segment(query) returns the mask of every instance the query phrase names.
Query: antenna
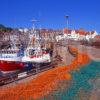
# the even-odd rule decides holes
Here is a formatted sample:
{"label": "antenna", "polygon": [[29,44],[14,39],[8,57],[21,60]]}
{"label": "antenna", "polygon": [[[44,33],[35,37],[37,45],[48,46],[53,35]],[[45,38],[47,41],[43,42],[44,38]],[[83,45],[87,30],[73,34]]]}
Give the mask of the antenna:
{"label": "antenna", "polygon": [[35,22],[37,22],[37,20],[33,19],[31,21],[33,25],[32,26],[33,30],[35,30]]}

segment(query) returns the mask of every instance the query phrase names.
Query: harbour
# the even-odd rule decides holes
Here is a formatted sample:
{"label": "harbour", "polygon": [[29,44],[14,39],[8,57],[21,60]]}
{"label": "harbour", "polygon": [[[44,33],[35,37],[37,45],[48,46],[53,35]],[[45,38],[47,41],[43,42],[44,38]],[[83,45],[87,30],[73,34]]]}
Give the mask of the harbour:
{"label": "harbour", "polygon": [[[40,97],[37,99],[43,100],[47,99],[48,100],[50,98],[54,100],[58,99],[59,100],[61,99],[66,100],[66,97],[70,99],[73,99],[75,97],[73,92],[77,90],[75,90],[73,89],[76,88],[76,84],[77,86],[78,84],[77,91],[78,91],[79,87],[81,84],[85,84],[80,82],[80,85],[78,85],[79,83],[75,83],[72,82],[72,80],[75,82],[73,79],[74,78],[70,79],[75,76],[74,73],[78,74],[79,72],[80,74],[82,73],[78,70],[84,69],[84,66],[83,65],[81,69],[80,66],[81,67],[79,64],[79,62],[82,62],[81,63],[86,60],[82,60],[78,62],[78,65],[75,66],[79,66],[79,68],[76,67],[74,72],[72,67],[72,69],[70,69],[70,65],[76,57],[78,55],[74,55],[73,51],[74,52],[76,52],[77,49],[70,51],[68,51],[72,49],[69,48],[68,50],[68,45],[66,47],[66,43],[62,45],[57,44],[55,47],[54,52],[55,56],[56,54],[61,55],[60,58],[55,58],[57,61],[57,63],[54,60],[54,67],[50,66],[47,64],[45,69],[44,64],[43,67],[44,67],[43,70],[37,69],[34,75],[34,71],[32,71],[32,75],[29,71],[29,76],[25,77],[24,75],[27,73],[23,73],[19,74],[22,75],[21,80],[20,79],[15,81],[12,82],[14,83],[11,83],[3,87],[0,88],[3,89],[10,88],[7,90],[11,89],[11,87],[21,86],[21,87],[25,85],[25,84],[29,84],[33,82],[31,82],[33,79],[34,86],[37,84],[36,87],[33,87],[34,89],[36,88],[35,92],[37,90],[36,94],[34,94],[33,98],[36,99],[38,98],[36,97]],[[79,52],[81,52],[81,53],[86,50],[90,48],[91,47],[88,47],[80,45],[77,46],[76,43],[74,44],[69,45],[71,47],[77,47]],[[45,85],[42,84],[46,84],[45,82],[46,82],[46,78],[49,82],[49,77],[51,81],[52,80],[54,80],[47,83],[47,84],[51,83],[51,85],[49,88],[48,85],[45,92],[44,91],[43,93]],[[93,65],[93,67],[97,66],[98,69],[99,67],[99,61],[97,65],[94,65],[91,60],[91,62],[86,66],[89,66]],[[93,75],[93,77],[95,77],[97,74],[99,79],[99,68],[97,73],[94,75],[91,73],[87,74],[90,75],[90,79],[92,77],[91,75]],[[68,68],[67,70],[69,70],[71,71],[69,75],[69,71],[66,73],[66,68]],[[60,52],[62,51],[61,49],[65,50],[67,52]],[[83,79],[80,79],[82,80],[84,80],[84,74],[82,74]],[[96,49],[96,51],[95,56],[98,50],[99,53],[99,49]],[[87,87],[88,90],[88,85],[85,85],[84,88]],[[57,86],[56,88],[55,85],[52,87],[53,84],[56,84]],[[47,72],[47,79],[45,76]],[[39,92],[39,89],[41,89],[41,92]],[[72,89],[73,90],[70,90],[70,86]],[[39,96],[38,93],[42,94]],[[75,92],[76,94],[80,92],[78,92]],[[25,99],[24,98],[24,97],[20,97],[21,98]],[[58,73],[56,70],[59,70]],[[30,95],[28,98],[31,98]],[[95,69],[94,71],[93,73],[95,73]],[[47,91],[50,93],[46,93]],[[84,99],[84,96],[82,93],[83,97]],[[93,70],[89,67],[91,69],[91,71],[92,71]],[[61,73],[62,68],[63,70]],[[52,78],[55,77],[56,79]],[[77,76],[76,81],[78,78]],[[42,89],[41,84],[43,87]],[[76,65],[75,64],[73,65],[74,66]],[[68,66],[68,67],[66,66],[67,64]],[[55,81],[59,80],[58,81],[58,82]],[[79,82],[81,81],[79,79]],[[64,86],[64,87],[62,86],[63,84]],[[27,89],[29,87],[28,85]],[[55,71],[53,72],[54,69]],[[60,75],[59,77],[57,76]],[[45,78],[43,79],[44,76]],[[55,82],[53,83],[50,82]],[[51,88],[50,90],[48,89]],[[25,89],[23,92],[24,93]],[[73,93],[73,98],[72,96]],[[94,48],[93,50],[95,50]],[[66,53],[66,57],[65,55]],[[82,57],[81,59],[83,59]],[[77,59],[76,61],[78,61]],[[58,65],[56,64],[58,63]],[[59,72],[60,70],[60,74]],[[57,72],[57,74],[55,73]],[[79,74],[78,76],[80,76]],[[39,81],[38,79],[39,77]],[[88,80],[87,78],[86,80]],[[72,87],[71,85],[72,83]],[[34,91],[33,93],[35,93]],[[71,98],[70,96],[71,94]],[[42,82],[44,83],[41,83]],[[66,89],[68,90],[65,90]],[[51,91],[53,92],[50,92]],[[25,97],[26,98],[28,97]]]}
{"label": "harbour", "polygon": [[100,100],[100,26],[99,20],[100,18],[100,14],[99,12],[100,4],[99,0],[80,0],[76,1],[72,0],[8,0],[1,0],[0,5],[0,13],[1,11],[0,20],[0,100]]}

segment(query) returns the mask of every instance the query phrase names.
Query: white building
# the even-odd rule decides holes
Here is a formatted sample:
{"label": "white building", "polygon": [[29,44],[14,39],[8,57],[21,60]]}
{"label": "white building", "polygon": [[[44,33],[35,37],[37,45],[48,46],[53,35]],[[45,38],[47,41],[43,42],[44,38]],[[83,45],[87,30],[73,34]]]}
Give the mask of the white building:
{"label": "white building", "polygon": [[28,28],[19,28],[18,30],[21,32],[27,33],[29,30]]}
{"label": "white building", "polygon": [[88,32],[82,29],[76,30],[63,29],[63,33],[57,36],[56,37],[57,42],[58,40],[67,39],[80,40],[88,40],[88,41],[93,38],[97,35],[99,34],[95,31]]}

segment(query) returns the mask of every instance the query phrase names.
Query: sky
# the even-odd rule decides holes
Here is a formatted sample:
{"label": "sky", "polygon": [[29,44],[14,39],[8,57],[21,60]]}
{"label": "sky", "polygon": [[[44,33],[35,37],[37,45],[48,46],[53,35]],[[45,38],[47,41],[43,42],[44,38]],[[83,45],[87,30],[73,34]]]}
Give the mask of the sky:
{"label": "sky", "polygon": [[[60,29],[68,27],[72,29],[77,29],[82,28],[89,31],[95,30],[99,32],[100,32],[100,0],[0,0],[0,24],[3,24],[10,27],[25,27],[29,28],[32,27],[32,23],[31,20],[34,19],[38,20],[37,24],[36,22],[36,27],[39,28],[45,28],[56,29]],[[69,23],[67,27],[67,25],[65,15],[69,15],[69,17],[68,21]]]}

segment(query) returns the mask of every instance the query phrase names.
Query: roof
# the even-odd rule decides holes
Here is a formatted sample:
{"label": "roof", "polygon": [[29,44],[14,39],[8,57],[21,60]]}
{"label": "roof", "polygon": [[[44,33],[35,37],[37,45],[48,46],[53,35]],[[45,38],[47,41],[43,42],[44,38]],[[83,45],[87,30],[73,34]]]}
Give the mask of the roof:
{"label": "roof", "polygon": [[81,35],[87,35],[89,33],[83,29],[77,29],[79,30],[75,30],[75,32],[80,34]]}
{"label": "roof", "polygon": [[63,29],[63,32],[68,34],[71,33],[72,30],[66,29],[67,28]]}
{"label": "roof", "polygon": [[100,39],[100,35],[96,35],[95,38]]}
{"label": "roof", "polygon": [[[90,32],[88,32],[83,29],[77,29],[79,30],[75,30],[76,34],[85,35],[90,34]],[[64,33],[68,33],[68,34],[72,32],[73,30],[68,29],[64,29],[63,31]]]}

